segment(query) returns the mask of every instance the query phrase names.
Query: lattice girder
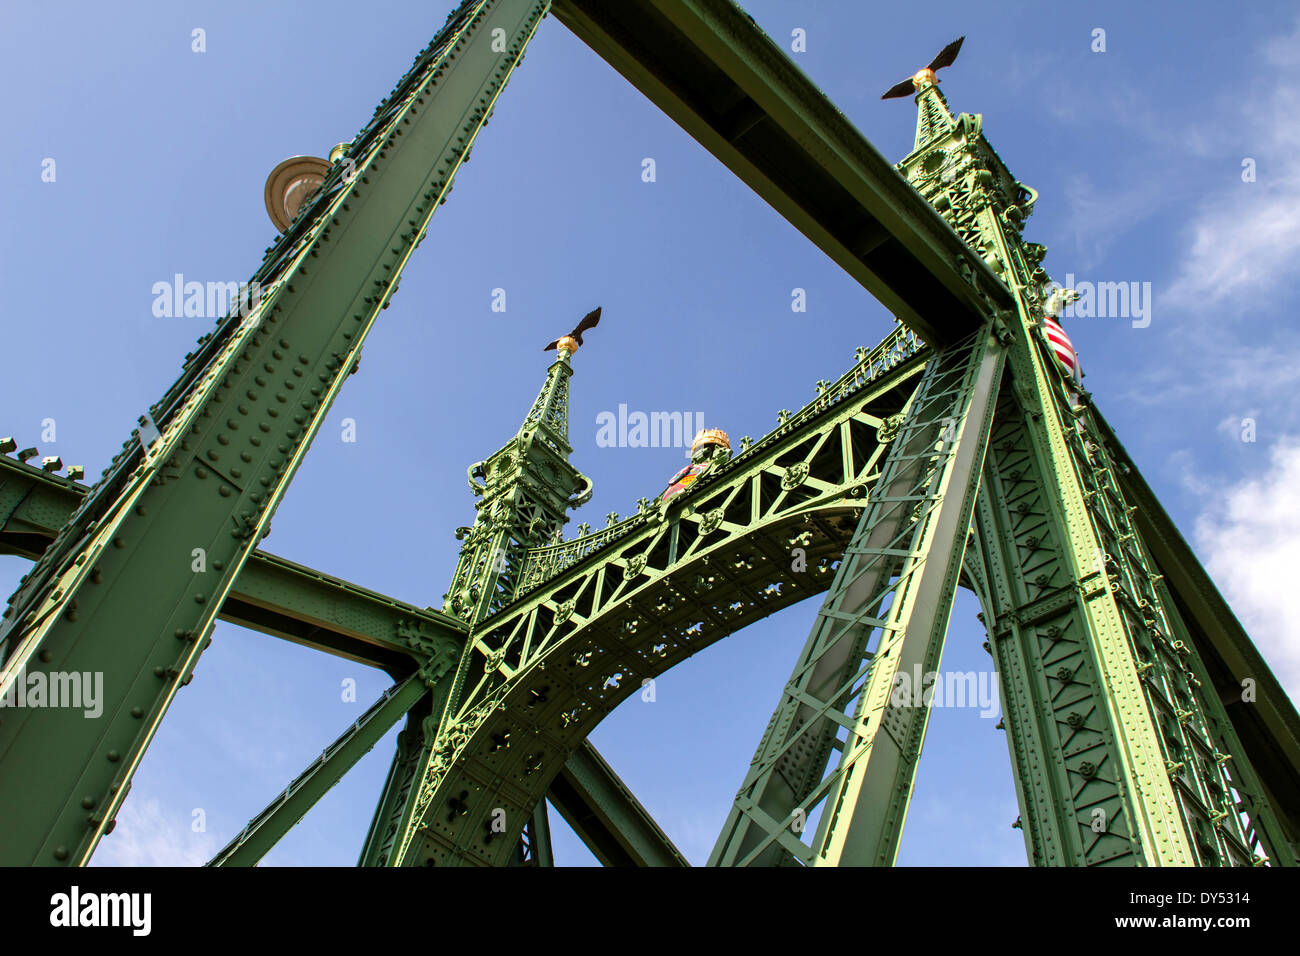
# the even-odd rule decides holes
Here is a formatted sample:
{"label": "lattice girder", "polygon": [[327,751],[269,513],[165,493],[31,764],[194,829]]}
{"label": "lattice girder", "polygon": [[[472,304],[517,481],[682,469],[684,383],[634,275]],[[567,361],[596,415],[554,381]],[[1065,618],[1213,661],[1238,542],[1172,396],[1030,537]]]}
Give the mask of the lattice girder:
{"label": "lattice girder", "polygon": [[[900,329],[811,405],[773,433],[671,502],[663,517],[640,515],[635,526],[474,628],[430,766],[417,816],[423,821],[398,859],[402,864],[503,864],[532,808],[568,755],[604,716],[653,677],[714,642],[773,612],[826,589],[878,473],[885,447],[876,436],[882,425],[888,437],[921,372],[918,341]],[[510,825],[505,833],[491,834],[484,822],[502,808]],[[883,364],[881,355],[895,354],[900,337],[913,343],[907,357]],[[465,813],[447,810],[451,799]]]}
{"label": "lattice girder", "polygon": [[[742,785],[710,860],[711,865],[888,864],[894,859],[928,717],[928,702],[895,706],[895,678],[916,663],[928,673],[937,668],[957,581],[1003,358],[1003,348],[983,331],[931,359],[864,514]],[[804,841],[811,818],[823,812],[810,844]],[[824,772],[833,748],[842,752],[837,768]]]}

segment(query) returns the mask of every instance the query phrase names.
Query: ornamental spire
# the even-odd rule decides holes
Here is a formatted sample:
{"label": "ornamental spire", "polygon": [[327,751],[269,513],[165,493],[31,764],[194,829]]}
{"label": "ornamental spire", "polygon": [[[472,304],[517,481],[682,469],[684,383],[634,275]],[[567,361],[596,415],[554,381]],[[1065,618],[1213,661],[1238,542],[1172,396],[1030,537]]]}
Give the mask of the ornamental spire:
{"label": "ornamental spire", "polygon": [[882,100],[910,95],[915,90],[918,115],[914,152],[934,139],[948,134],[956,125],[945,98],[938,88],[936,71],[953,64],[964,41],[964,36],[949,44],[925,67],[906,80],[896,84],[882,95]]}
{"label": "ornamental spire", "polygon": [[540,431],[558,445],[565,457],[572,451],[568,441],[569,407],[569,379],[572,374],[570,362],[571,349],[561,339],[561,346],[557,351],[557,358],[548,369],[547,377],[520,429],[520,435],[525,436],[535,431]]}

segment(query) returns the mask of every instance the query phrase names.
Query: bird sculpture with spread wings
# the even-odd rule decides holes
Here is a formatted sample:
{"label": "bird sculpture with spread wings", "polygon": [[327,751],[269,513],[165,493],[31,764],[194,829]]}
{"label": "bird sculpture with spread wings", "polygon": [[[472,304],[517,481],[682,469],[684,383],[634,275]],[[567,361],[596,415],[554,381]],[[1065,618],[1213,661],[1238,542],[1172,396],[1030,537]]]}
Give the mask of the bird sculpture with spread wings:
{"label": "bird sculpture with spread wings", "polygon": [[882,95],[881,99],[897,98],[911,95],[920,90],[923,80],[927,80],[931,83],[936,82],[935,71],[944,67],[950,66],[955,60],[964,40],[964,36],[946,45],[927,67],[892,87]]}
{"label": "bird sculpture with spread wings", "polygon": [[562,347],[572,351],[583,344],[582,333],[597,326],[601,315],[601,308],[597,307],[582,318],[575,328],[567,335],[561,337],[545,346],[544,351],[556,349]]}

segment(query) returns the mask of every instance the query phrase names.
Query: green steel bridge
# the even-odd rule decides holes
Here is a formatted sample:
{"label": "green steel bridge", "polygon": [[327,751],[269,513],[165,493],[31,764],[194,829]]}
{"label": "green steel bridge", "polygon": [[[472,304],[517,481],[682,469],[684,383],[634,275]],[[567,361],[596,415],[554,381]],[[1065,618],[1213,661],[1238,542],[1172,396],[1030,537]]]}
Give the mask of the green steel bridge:
{"label": "green steel bridge", "polygon": [[[319,163],[320,187],[293,211],[252,279],[265,294],[200,339],[176,382],[149,411],[158,435],[134,432],[94,486],[27,463],[35,451],[0,457],[0,550],[35,562],[0,620],[0,694],[34,673],[103,672],[105,704],[100,720],[56,708],[6,710],[0,728],[0,863],[83,866],[113,825],[135,770],[177,690],[188,682],[217,617],[386,671],[394,685],[212,859],[211,865],[254,865],[365,752],[406,720],[359,861],[367,866],[551,864],[548,800],[605,865],[686,865],[686,860],[586,739],[598,722],[646,680],[764,616],[817,593],[825,596],[709,861],[713,865],[889,865],[894,861],[928,721],[928,704],[895,696],[899,674],[936,670],[957,586],[977,594],[999,683],[1027,857],[1034,866],[1295,865],[1300,834],[1300,717],[1089,396],[1056,359],[1044,330],[1054,311],[1042,247],[1021,238],[1036,198],[984,139],[979,115],[953,115],[930,69],[912,78],[918,113],[915,148],[895,166],[886,161],[738,6],[723,0],[465,0],[358,134]],[[516,435],[468,472],[476,509],[442,611],[415,607],[259,550],[271,516],[526,47],[548,13],[583,40],[877,298],[900,324],[760,440],[701,444],[698,479],[679,495],[639,501],[632,517],[566,541],[566,512],[590,498],[591,481],[570,462],[567,403],[575,342],[565,339]],[[174,559],[198,542],[208,557],[204,573]]]}

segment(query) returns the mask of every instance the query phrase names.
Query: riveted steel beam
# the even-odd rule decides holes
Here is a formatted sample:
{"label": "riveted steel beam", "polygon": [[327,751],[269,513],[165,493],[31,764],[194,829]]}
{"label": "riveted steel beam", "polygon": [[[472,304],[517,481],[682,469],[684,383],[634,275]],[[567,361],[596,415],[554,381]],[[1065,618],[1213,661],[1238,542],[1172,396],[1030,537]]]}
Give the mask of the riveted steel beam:
{"label": "riveted steel beam", "polygon": [[64,672],[102,675],[103,713],[93,721],[72,707],[18,708],[0,726],[0,861],[12,864],[84,865],[117,812],[134,773],[179,687],[188,680],[235,580],[251,556],[344,382],[358,362],[363,341],[395,289],[398,279],[548,7],[546,0],[466,0],[327,174],[319,190],[271,249],[254,280],[264,292],[257,304],[232,311],[189,359],[180,378],[151,410],[158,437],[133,436],[35,567],[0,623],[7,654],[0,675],[0,694],[28,679]]}
{"label": "riveted steel beam", "polygon": [[585,742],[566,759],[564,767],[552,782],[548,795],[551,803],[601,863],[606,866],[654,866],[685,867],[689,863],[631,792],[589,742]]}
{"label": "riveted steel beam", "polygon": [[[812,630],[770,722],[710,858],[710,865],[889,865],[894,860],[929,714],[929,700],[918,692],[901,701],[895,700],[896,675],[937,669],[961,564],[1005,353],[983,329],[931,359],[881,469],[881,473]],[[815,813],[822,813],[811,844],[803,837]],[[842,755],[829,775],[824,770],[835,749]]]}
{"label": "riveted steel beam", "polygon": [[[1117,478],[1126,498],[1133,507],[1133,521],[1164,579],[1163,583],[1197,651],[1216,694],[1221,698],[1233,729],[1293,844],[1300,844],[1300,716],[1284,690],[1123,446],[1100,413],[1093,409],[1096,422],[1117,463]],[[1248,682],[1253,694],[1244,694]]]}
{"label": "riveted steel beam", "polygon": [[554,15],[883,303],[897,317],[933,345],[947,344],[968,334],[997,309],[1012,307],[1006,286],[744,11],[727,0],[556,0]]}
{"label": "riveted steel beam", "polygon": [[[422,675],[412,675],[389,689],[305,770],[267,807],[249,822],[242,832],[208,862],[209,866],[254,866],[358,760],[371,750],[389,729],[411,709],[429,689]],[[429,674],[429,684],[435,679]]]}
{"label": "riveted steel beam", "polygon": [[[276,556],[256,550],[237,577],[219,613],[220,619],[381,669],[397,679],[409,675],[429,653],[429,642],[439,636],[461,644],[468,627],[463,621],[432,608],[420,608]],[[0,456],[0,552],[39,558],[83,500],[89,488],[5,456]]]}

